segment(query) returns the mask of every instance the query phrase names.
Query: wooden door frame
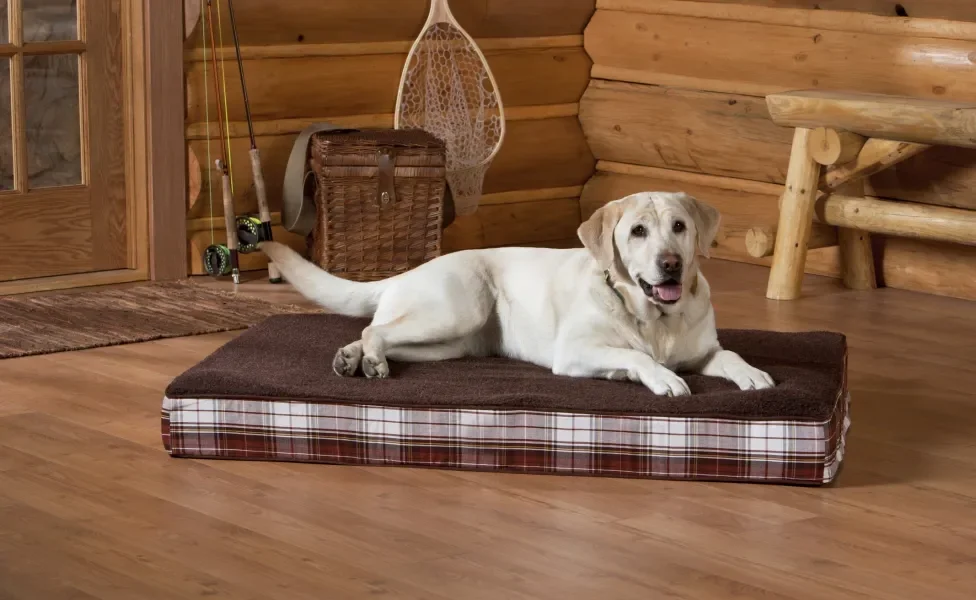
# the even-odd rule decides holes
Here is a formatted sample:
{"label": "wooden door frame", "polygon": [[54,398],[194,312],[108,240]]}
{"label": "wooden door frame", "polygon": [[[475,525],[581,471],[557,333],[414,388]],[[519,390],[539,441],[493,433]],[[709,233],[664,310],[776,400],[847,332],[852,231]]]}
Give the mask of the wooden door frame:
{"label": "wooden door frame", "polygon": [[146,128],[144,156],[147,162],[148,178],[147,184],[149,213],[149,272],[152,280],[171,280],[187,278],[186,201],[186,168],[184,72],[183,52],[184,34],[183,4],[170,0],[138,0],[132,4],[144,4],[146,18],[142,19],[147,79],[143,88],[146,98]]}
{"label": "wooden door frame", "polygon": [[126,186],[129,256],[129,268],[0,282],[0,295],[152,280],[174,280],[187,278],[186,207],[186,166],[184,129],[183,35],[184,25],[182,10],[174,11],[174,0],[122,0],[124,93]]}

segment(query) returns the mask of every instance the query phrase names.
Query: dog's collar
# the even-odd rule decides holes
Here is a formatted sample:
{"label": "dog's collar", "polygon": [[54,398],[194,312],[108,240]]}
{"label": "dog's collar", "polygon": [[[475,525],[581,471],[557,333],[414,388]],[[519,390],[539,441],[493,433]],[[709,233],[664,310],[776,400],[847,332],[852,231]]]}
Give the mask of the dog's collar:
{"label": "dog's collar", "polygon": [[618,298],[626,307],[626,302],[622,294],[616,288],[613,282],[611,273],[609,269],[606,269],[604,273],[605,277],[605,281],[607,285],[610,289]]}

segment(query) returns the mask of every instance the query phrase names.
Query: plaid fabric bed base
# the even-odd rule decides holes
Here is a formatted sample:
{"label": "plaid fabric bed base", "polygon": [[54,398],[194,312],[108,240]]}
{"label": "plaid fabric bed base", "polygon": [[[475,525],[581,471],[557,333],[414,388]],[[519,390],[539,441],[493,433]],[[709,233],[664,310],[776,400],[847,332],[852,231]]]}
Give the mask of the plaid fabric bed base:
{"label": "plaid fabric bed base", "polygon": [[516,410],[408,408],[278,400],[164,398],[162,418],[163,445],[173,457],[287,461],[353,465],[389,465],[547,474],[823,485],[834,481],[843,459],[850,398],[845,386],[839,391],[831,418],[821,422],[794,420],[739,420],[716,418],[682,418],[642,415],[626,416]]}

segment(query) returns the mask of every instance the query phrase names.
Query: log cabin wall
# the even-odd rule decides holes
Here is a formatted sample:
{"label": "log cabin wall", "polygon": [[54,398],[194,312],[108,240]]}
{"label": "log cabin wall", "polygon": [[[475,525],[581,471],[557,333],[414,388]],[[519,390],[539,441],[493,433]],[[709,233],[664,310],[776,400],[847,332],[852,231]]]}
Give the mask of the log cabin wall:
{"label": "log cabin wall", "polygon": [[[942,99],[976,100],[976,0],[733,0],[597,0],[597,11],[585,31],[585,48],[593,61],[592,78],[581,104],[579,116],[599,170],[584,188],[581,204],[584,219],[605,202],[642,189],[685,190],[722,210],[724,225],[712,256],[769,265],[769,259],[754,260],[745,252],[744,235],[749,226],[776,224],[778,199],[785,177],[793,131],[770,123],[763,96],[768,93],[808,88],[893,94]],[[875,236],[885,285],[976,300],[976,248]],[[976,151],[938,147],[869,180],[868,195],[976,210]],[[807,272],[838,276],[839,260],[836,247],[809,251]]]}
{"label": "log cabin wall", "polygon": [[[579,101],[589,81],[591,63],[583,48],[583,30],[595,10],[595,0],[451,0],[451,8],[461,25],[478,41],[498,81],[509,122],[505,142],[486,177],[482,206],[474,216],[461,218],[445,232],[444,250],[519,244],[565,245],[573,242],[580,219],[579,195],[596,166],[578,120]],[[287,0],[235,0],[234,5],[258,147],[261,151],[273,217],[277,220],[281,204],[281,181],[296,134],[306,125],[322,121],[357,127],[391,127],[400,75],[409,48],[427,18],[428,0]],[[211,140],[217,140],[216,108],[212,73],[204,70],[200,22],[189,23],[186,53],[186,131],[189,161],[188,237],[190,274],[202,274],[201,251],[215,239],[224,241],[219,178],[214,177],[213,207],[206,175],[199,177],[199,163],[207,164],[208,115]],[[257,213],[248,158],[249,142],[227,13],[221,15],[225,49],[235,202],[238,213]],[[302,249],[305,241],[279,227],[274,230],[275,238]],[[243,269],[265,268],[262,254],[241,255]],[[212,142],[210,161],[216,157],[220,145]]]}

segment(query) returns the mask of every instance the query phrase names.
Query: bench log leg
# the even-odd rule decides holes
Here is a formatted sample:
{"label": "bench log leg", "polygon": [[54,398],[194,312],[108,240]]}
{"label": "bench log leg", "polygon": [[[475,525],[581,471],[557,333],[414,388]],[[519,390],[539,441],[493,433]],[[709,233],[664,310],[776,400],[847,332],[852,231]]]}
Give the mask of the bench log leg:
{"label": "bench log leg", "polygon": [[794,136],[785,190],[781,201],[775,248],[767,290],[767,298],[778,300],[792,300],[800,296],[803,275],[821,171],[821,165],[812,158],[808,146],[811,130],[804,128],[796,128]]}
{"label": "bench log leg", "polygon": [[[868,232],[841,227],[838,230],[838,240],[843,272],[843,282],[847,288],[855,290],[865,290],[877,288],[877,283],[871,237]],[[837,194],[857,197],[864,197],[865,191],[864,179],[858,179],[842,186],[837,190]]]}

